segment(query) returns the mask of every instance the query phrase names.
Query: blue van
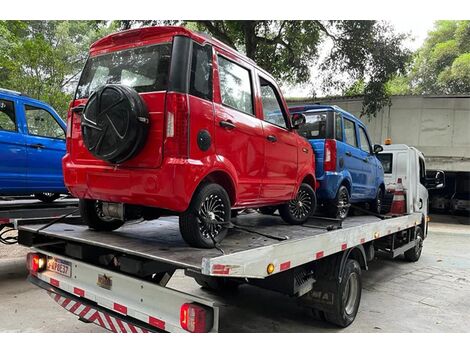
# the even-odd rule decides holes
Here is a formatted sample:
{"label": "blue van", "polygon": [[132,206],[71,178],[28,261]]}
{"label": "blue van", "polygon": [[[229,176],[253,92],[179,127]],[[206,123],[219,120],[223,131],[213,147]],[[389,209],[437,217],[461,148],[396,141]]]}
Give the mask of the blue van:
{"label": "blue van", "polygon": [[336,106],[324,105],[306,105],[289,108],[291,113],[301,113],[305,115],[306,123],[298,129],[299,134],[308,139],[314,150],[316,159],[316,178],[319,183],[317,193],[319,203],[325,206],[329,216],[341,219],[346,218],[351,203],[359,203],[366,204],[372,212],[380,213],[385,188],[384,183],[384,174],[382,165],[376,156],[383,148],[379,145],[372,145],[365,126],[358,118]]}
{"label": "blue van", "polygon": [[0,196],[14,196],[34,194],[37,198],[45,202],[50,202],[58,198],[61,193],[68,193],[64,185],[61,162],[66,150],[65,140],[66,130],[66,124],[49,105],[16,92],[0,88]]}

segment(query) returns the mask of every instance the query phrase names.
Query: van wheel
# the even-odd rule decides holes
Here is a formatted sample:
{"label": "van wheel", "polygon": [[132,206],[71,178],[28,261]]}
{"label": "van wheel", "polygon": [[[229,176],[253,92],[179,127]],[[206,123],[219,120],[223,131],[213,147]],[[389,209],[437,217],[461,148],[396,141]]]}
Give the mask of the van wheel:
{"label": "van wheel", "polygon": [[382,208],[383,195],[383,191],[382,188],[379,188],[376,196],[375,200],[370,203],[370,211],[371,211],[377,214],[381,214]]}
{"label": "van wheel", "polygon": [[95,230],[100,231],[112,231],[117,229],[123,225],[124,221],[117,219],[111,218],[104,215],[102,209],[102,202],[96,200],[80,199],[79,202],[79,208],[81,216],[85,223],[89,227]]}
{"label": "van wheel", "polygon": [[179,220],[180,231],[183,238],[190,246],[201,248],[212,248],[224,239],[228,231],[227,227],[230,222],[231,216],[231,211],[229,198],[227,193],[224,188],[217,184],[209,183],[200,187],[195,193],[188,209],[180,215]]}
{"label": "van wheel", "polygon": [[405,259],[410,262],[414,262],[418,261],[421,255],[423,246],[423,240],[424,242],[423,236],[423,232],[422,228],[418,226],[417,228],[416,226],[416,242],[415,246],[404,253]]}
{"label": "van wheel", "polygon": [[45,192],[47,193],[38,193],[34,194],[34,197],[41,201],[45,203],[51,203],[60,197],[60,194],[58,193],[49,193]]}
{"label": "van wheel", "polygon": [[350,325],[354,320],[358,312],[361,296],[362,286],[361,269],[359,264],[356,260],[348,259],[345,266],[339,282],[339,286],[334,299],[334,306],[332,311],[324,311],[325,320],[333,324],[344,328]]}
{"label": "van wheel", "polygon": [[335,199],[328,205],[327,210],[329,216],[333,218],[337,218],[338,219],[343,220],[347,217],[350,205],[350,198],[349,193],[347,189],[344,185],[341,185],[338,191]]}
{"label": "van wheel", "polygon": [[295,199],[291,200],[289,203],[281,205],[279,208],[279,212],[283,220],[289,224],[298,225],[305,223],[308,219],[314,212],[316,207],[316,197],[315,192],[311,186],[303,182],[300,187]]}

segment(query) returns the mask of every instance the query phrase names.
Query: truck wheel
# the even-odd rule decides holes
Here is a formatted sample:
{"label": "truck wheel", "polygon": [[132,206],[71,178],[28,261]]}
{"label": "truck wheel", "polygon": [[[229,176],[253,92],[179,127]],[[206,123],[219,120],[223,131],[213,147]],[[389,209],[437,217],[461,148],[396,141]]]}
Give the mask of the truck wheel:
{"label": "truck wheel", "polygon": [[362,286],[361,271],[360,265],[356,260],[348,259],[344,268],[336,295],[334,305],[334,311],[325,311],[324,314],[326,321],[344,328],[350,325],[354,320],[358,311],[361,297]]}
{"label": "truck wheel", "polygon": [[382,188],[379,188],[376,196],[375,200],[370,203],[370,211],[371,211],[377,214],[381,214],[382,208],[383,195],[383,191]]}
{"label": "truck wheel", "polygon": [[316,197],[315,192],[311,186],[303,182],[300,187],[298,192],[296,198],[290,201],[289,203],[281,205],[279,208],[279,212],[283,220],[288,223],[294,225],[299,225],[305,223],[308,219],[314,212],[316,207]]}
{"label": "truck wheel", "polygon": [[347,189],[344,185],[341,185],[338,191],[335,199],[328,205],[327,210],[329,216],[333,218],[337,218],[338,219],[343,220],[347,217],[349,209],[350,203],[350,198],[349,193]]}
{"label": "truck wheel", "polygon": [[52,203],[52,202],[60,197],[60,194],[58,193],[49,193],[45,192],[47,193],[38,193],[34,194],[35,198],[45,203]]}
{"label": "truck wheel", "polygon": [[206,279],[198,277],[199,278],[194,278],[195,280],[202,288],[213,291],[219,291],[232,292],[237,290],[240,283],[236,281],[225,278],[215,277],[211,277]]}
{"label": "truck wheel", "polygon": [[95,230],[100,231],[112,231],[117,229],[123,225],[124,221],[117,219],[110,218],[105,216],[102,211],[101,202],[96,200],[80,199],[79,202],[79,208],[81,216],[85,223],[89,227]]}
{"label": "truck wheel", "polygon": [[420,257],[422,252],[423,242],[424,241],[423,236],[423,232],[422,228],[418,226],[417,228],[416,226],[416,244],[415,246],[404,253],[405,259],[410,262],[414,262],[418,261]]}
{"label": "truck wheel", "polygon": [[259,213],[263,214],[264,215],[273,215],[274,213],[277,209],[277,207],[271,206],[265,206],[267,207],[262,207],[257,209]]}
{"label": "truck wheel", "polygon": [[228,195],[224,188],[217,184],[212,183],[208,183],[201,186],[196,192],[187,210],[179,216],[179,222],[180,231],[183,238],[190,246],[201,248],[212,248],[223,240],[227,233],[227,226],[230,222],[231,216],[231,209]]}

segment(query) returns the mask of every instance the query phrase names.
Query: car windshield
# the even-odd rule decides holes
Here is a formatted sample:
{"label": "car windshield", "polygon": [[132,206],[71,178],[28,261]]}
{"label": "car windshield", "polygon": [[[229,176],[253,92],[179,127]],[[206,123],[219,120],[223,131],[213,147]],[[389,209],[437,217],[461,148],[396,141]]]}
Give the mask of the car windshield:
{"label": "car windshield", "polygon": [[83,71],[76,93],[76,99],[80,99],[87,98],[100,87],[106,84],[120,84],[132,87],[138,92],[145,92],[166,90],[168,81],[168,76],[171,53],[171,43],[136,48],[124,50],[89,58]]}
{"label": "car windshield", "polygon": [[306,118],[306,123],[299,128],[298,133],[302,136],[308,139],[326,139],[326,128],[327,112],[305,112],[304,114]]}

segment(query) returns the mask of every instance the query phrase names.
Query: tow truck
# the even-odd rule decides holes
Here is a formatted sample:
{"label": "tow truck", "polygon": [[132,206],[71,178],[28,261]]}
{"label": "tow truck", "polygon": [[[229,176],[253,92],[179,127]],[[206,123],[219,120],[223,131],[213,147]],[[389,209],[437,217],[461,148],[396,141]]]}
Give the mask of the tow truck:
{"label": "tow truck", "polygon": [[[427,207],[414,207],[415,201],[406,202],[405,213],[392,215],[375,214],[361,208],[362,215],[349,217],[343,221],[317,216],[300,226],[286,225],[277,214],[265,215],[255,212],[241,214],[232,220],[227,238],[215,248],[203,249],[189,247],[179,236],[177,217],[167,217],[149,222],[132,222],[113,232],[95,232],[73,219],[69,221],[67,215],[49,222],[39,221],[19,225],[19,244],[32,248],[27,258],[30,281],[46,291],[57,303],[84,322],[91,322],[113,332],[222,332],[220,322],[225,310],[217,300],[167,287],[168,282],[177,271],[181,270],[205,289],[215,290],[222,294],[241,285],[252,285],[286,294],[312,310],[313,316],[341,327],[346,327],[354,321],[360,304],[362,285],[361,275],[378,251],[391,258],[403,255],[410,262],[420,259],[424,239],[427,235]],[[398,154],[391,152],[391,164],[407,162],[407,178],[416,177],[415,187],[426,186],[426,179],[422,177],[424,170],[423,154],[409,153],[411,159],[395,159]],[[427,204],[427,192],[408,189],[410,195],[420,197],[421,204]],[[439,182],[429,179],[430,187],[437,187]],[[401,195],[396,201],[405,201]]]}

